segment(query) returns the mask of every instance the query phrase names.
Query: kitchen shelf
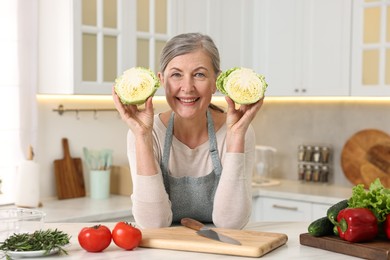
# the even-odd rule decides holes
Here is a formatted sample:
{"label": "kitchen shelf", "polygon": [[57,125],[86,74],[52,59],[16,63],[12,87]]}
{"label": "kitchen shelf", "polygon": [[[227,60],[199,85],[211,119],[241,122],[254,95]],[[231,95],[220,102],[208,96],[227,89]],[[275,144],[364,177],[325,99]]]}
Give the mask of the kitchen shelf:
{"label": "kitchen shelf", "polygon": [[67,112],[75,112],[77,117],[78,117],[79,112],[93,112],[96,114],[94,115],[96,118],[97,112],[116,112],[118,111],[114,108],[79,108],[65,109],[63,105],[61,104],[55,109],[53,109],[53,112],[58,112],[59,115],[62,115]]}

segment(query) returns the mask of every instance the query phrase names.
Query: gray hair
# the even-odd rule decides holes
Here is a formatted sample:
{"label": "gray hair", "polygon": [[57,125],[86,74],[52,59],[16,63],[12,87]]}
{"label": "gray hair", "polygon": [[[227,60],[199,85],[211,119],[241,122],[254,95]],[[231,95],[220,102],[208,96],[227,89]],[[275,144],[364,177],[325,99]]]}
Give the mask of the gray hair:
{"label": "gray hair", "polygon": [[205,51],[211,59],[214,71],[215,71],[216,75],[220,72],[220,58],[218,49],[210,36],[199,33],[185,33],[176,36],[170,39],[165,46],[162,51],[160,58],[160,70],[163,74],[169,62],[174,58],[178,56],[190,53],[201,49]]}

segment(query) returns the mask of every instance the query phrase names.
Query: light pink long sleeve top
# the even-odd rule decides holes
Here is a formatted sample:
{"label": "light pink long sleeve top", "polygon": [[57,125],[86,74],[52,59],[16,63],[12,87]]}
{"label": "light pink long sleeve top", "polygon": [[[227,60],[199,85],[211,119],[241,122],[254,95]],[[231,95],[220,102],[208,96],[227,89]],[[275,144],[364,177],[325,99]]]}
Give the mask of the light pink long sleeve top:
{"label": "light pink long sleeve top", "polygon": [[[255,156],[255,134],[251,125],[247,130],[245,142],[245,153],[227,153],[225,143],[227,128],[225,123],[216,133],[219,155],[223,169],[218,187],[215,194],[214,203],[214,207],[212,216],[214,225],[218,227],[241,229],[246,225],[250,218],[252,201],[251,185]],[[132,206],[132,212],[136,222],[141,228],[147,228],[166,227],[172,225],[172,218],[171,203],[165,189],[162,174],[159,166],[155,175],[151,176],[142,176],[137,174],[137,168],[135,154],[135,138],[130,129],[127,136],[127,151],[133,183]],[[190,148],[182,143],[177,139],[173,137],[170,157],[169,168],[173,176],[177,177],[186,176],[203,176],[209,174],[213,167],[209,151],[209,141],[208,141],[193,149]],[[154,163],[158,165],[162,157],[166,131],[166,127],[156,114],[154,118],[153,137],[153,146],[155,158]]]}

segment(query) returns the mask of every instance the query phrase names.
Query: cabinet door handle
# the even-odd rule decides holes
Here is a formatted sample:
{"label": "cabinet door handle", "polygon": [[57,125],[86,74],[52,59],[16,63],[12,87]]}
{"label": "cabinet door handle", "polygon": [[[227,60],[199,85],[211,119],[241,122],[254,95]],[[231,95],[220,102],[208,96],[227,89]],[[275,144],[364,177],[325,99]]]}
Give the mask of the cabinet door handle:
{"label": "cabinet door handle", "polygon": [[274,204],[271,206],[274,208],[288,210],[294,211],[298,211],[298,207],[292,207],[280,205]]}

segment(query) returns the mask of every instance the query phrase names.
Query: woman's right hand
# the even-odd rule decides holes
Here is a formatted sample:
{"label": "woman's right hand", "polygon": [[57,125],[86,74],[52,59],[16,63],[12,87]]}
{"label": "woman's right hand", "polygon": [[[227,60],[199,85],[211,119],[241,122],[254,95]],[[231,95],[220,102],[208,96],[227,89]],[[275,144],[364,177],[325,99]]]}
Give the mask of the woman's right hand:
{"label": "woman's right hand", "polygon": [[146,101],[144,109],[140,109],[135,105],[125,105],[121,103],[120,99],[116,93],[113,85],[112,89],[112,93],[113,99],[115,106],[119,113],[123,121],[125,121],[134,134],[136,136],[140,136],[149,134],[152,132],[154,116],[154,112],[153,108],[152,97],[149,97]]}

